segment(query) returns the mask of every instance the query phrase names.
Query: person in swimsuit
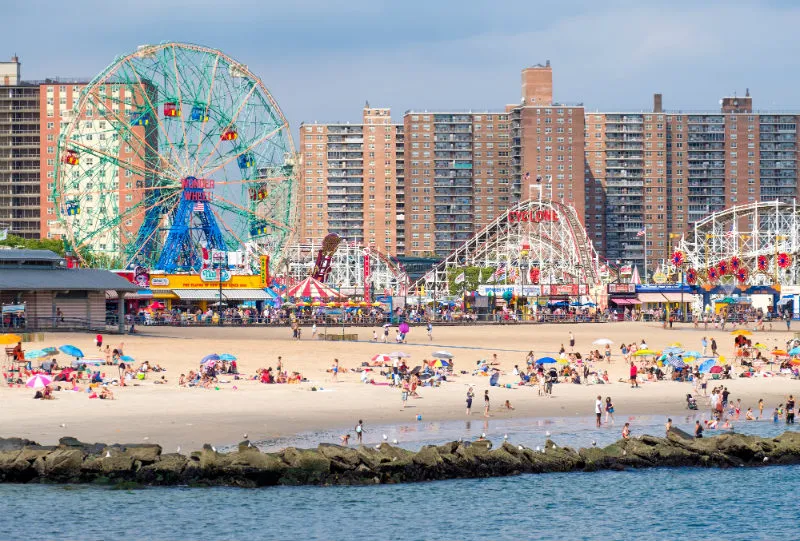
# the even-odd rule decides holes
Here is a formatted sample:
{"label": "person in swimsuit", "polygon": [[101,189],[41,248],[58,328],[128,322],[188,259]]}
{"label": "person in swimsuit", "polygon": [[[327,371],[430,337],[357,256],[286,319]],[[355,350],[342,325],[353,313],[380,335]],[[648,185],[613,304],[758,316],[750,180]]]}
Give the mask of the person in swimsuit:
{"label": "person in swimsuit", "polygon": [[359,419],[358,423],[355,428],[356,436],[358,444],[362,444],[363,442],[363,421]]}
{"label": "person in swimsuit", "polygon": [[485,390],[484,401],[485,402],[484,415],[485,417],[489,417],[490,405],[489,390]]}
{"label": "person in swimsuit", "polygon": [[704,429],[702,425],[699,420],[696,423],[694,433],[694,438],[699,439],[703,437],[703,433]]}
{"label": "person in swimsuit", "polygon": [[605,403],[605,423],[608,424],[610,419],[612,425],[614,422],[614,407],[610,397],[607,397]]}
{"label": "person in swimsuit", "polygon": [[471,412],[472,402],[475,394],[472,387],[469,387],[466,397],[466,415],[471,415]]}
{"label": "person in swimsuit", "polygon": [[665,425],[665,429],[666,437],[668,437],[671,429],[672,427],[672,419],[670,418],[669,417]]}
{"label": "person in swimsuit", "polygon": [[631,432],[630,427],[630,423],[626,422],[623,428],[622,433],[622,438],[628,440],[626,439],[630,439]]}
{"label": "person in swimsuit", "polygon": [[334,359],[334,363],[331,370],[332,374],[332,381],[334,382],[338,381],[339,362],[338,359]]}
{"label": "person in swimsuit", "polygon": [[758,404],[759,414],[758,419],[760,419],[763,417],[763,413],[764,403],[763,398],[761,399],[759,399]]}

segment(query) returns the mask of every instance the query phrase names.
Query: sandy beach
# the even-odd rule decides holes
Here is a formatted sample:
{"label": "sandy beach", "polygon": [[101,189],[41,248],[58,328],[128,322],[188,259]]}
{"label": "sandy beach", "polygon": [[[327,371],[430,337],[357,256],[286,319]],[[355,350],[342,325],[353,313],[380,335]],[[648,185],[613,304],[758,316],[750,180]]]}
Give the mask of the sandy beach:
{"label": "sandy beach", "polygon": [[[473,371],[478,359],[489,359],[496,353],[503,373],[499,383],[514,383],[511,389],[496,387],[490,389],[493,418],[529,418],[583,416],[592,415],[595,395],[612,396],[618,415],[685,413],[685,394],[692,391],[691,384],[666,381],[643,384],[638,390],[617,381],[628,376],[628,367],[619,352],[619,344],[644,341],[655,350],[679,341],[686,349],[699,349],[702,336],[716,337],[721,355],[733,359],[733,338],[729,331],[695,329],[687,323],[670,331],[652,323],[612,323],[604,324],[435,327],[430,341],[423,327],[413,327],[405,345],[372,343],[372,328],[347,329],[359,335],[359,342],[312,341],[310,328],[305,328],[302,341],[293,340],[289,328],[208,328],[142,327],[138,336],[105,336],[112,348],[124,341],[124,352],[139,361],[147,360],[166,368],[167,372],[150,374],[146,381],[122,388],[114,387],[115,401],[88,399],[87,394],[61,390],[53,401],[32,400],[32,389],[1,386],[0,435],[25,437],[50,445],[66,434],[87,441],[130,443],[145,442],[159,443],[166,449],[196,449],[206,442],[222,447],[242,440],[245,434],[253,441],[287,436],[308,431],[351,427],[361,418],[369,425],[411,422],[420,414],[426,421],[466,419],[464,402],[467,386],[474,385],[476,396],[472,418],[482,419],[483,391],[489,388],[486,376],[459,375],[439,388],[421,387],[421,398],[409,400],[409,407],[402,410],[400,391],[392,387],[361,384],[359,374],[343,370],[335,383],[327,371],[336,357],[344,369],[356,368],[376,354],[401,350],[411,355],[408,364],[412,367],[431,357],[434,351],[445,349],[455,355],[455,370]],[[608,338],[614,341],[612,364],[601,363],[600,368],[608,369],[612,385],[556,384],[553,398],[540,397],[535,387],[518,388],[511,372],[515,364],[523,366],[529,349],[539,356],[557,353],[562,343],[568,347],[569,331],[575,333],[576,351],[587,354],[594,339]],[[240,373],[251,377],[258,368],[274,367],[280,354],[287,370],[300,372],[310,381],[299,384],[269,385],[225,375],[217,390],[178,387],[179,375],[197,368],[200,358],[210,353],[229,353],[238,357]],[[785,377],[723,380],[733,399],[741,398],[745,409],[765,399],[765,414],[799,389],[798,382]],[[92,334],[46,334],[43,341],[25,344],[26,349],[69,343],[82,348],[87,357],[99,357]],[[782,331],[754,332],[753,341],[783,347],[793,333]],[[500,409],[505,400],[511,400],[515,411]],[[167,385],[152,384],[161,375],[167,376]],[[375,372],[376,381],[385,381]],[[701,412],[707,407],[701,399]]]}

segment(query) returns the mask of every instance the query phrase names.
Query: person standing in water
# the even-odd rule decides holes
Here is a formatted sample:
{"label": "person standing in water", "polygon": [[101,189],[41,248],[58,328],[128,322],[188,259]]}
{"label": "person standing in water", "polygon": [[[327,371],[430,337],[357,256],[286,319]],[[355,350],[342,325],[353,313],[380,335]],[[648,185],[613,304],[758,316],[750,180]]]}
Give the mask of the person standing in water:
{"label": "person standing in water", "polygon": [[665,425],[665,436],[668,437],[670,433],[670,431],[672,427],[672,419],[670,418],[669,417]]}
{"label": "person standing in water", "polygon": [[471,412],[472,402],[475,394],[473,388],[470,386],[467,392],[466,399],[466,415],[471,415]]}
{"label": "person standing in water", "polygon": [[614,407],[610,397],[606,397],[605,406],[605,423],[608,424],[610,419],[611,424],[614,424]]}
{"label": "person standing in water", "polygon": [[758,419],[760,419],[764,416],[763,415],[764,402],[762,397],[760,400],[759,398],[758,404],[759,414]]}
{"label": "person standing in water", "polygon": [[363,422],[360,418],[355,428],[355,431],[358,444],[362,444],[363,442],[363,433],[364,429],[363,426]]}
{"label": "person standing in water", "polygon": [[484,417],[489,417],[490,406],[489,389],[485,390],[484,400],[485,404],[484,413]]}
{"label": "person standing in water", "polygon": [[602,402],[602,398],[599,394],[596,399],[595,406],[596,421],[596,425],[598,428],[601,426],[603,406]]}

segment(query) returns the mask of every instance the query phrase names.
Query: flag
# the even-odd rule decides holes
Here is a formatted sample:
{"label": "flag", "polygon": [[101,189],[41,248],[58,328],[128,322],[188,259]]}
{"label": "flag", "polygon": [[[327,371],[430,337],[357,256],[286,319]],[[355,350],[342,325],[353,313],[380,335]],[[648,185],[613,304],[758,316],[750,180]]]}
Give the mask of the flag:
{"label": "flag", "polygon": [[489,275],[485,281],[487,282],[485,283],[494,283],[495,281],[494,273],[490,270],[489,271]]}
{"label": "flag", "polygon": [[505,278],[507,270],[504,263],[501,263],[499,267],[496,270],[493,275],[494,280],[502,280]]}
{"label": "flag", "polygon": [[638,232],[637,233],[637,237],[645,236],[646,234],[646,227],[644,227]]}
{"label": "flag", "polygon": [[466,273],[462,272],[455,278],[454,283],[457,285],[461,284],[465,282],[465,274]]}
{"label": "flag", "polygon": [[193,211],[196,212],[204,212],[204,203],[202,202],[197,202],[194,204]]}
{"label": "flag", "polygon": [[514,283],[516,282],[519,276],[519,272],[517,268],[511,268],[508,273],[508,281]]}
{"label": "flag", "polygon": [[8,229],[3,229],[5,230],[0,231],[0,241],[6,240],[8,236]]}

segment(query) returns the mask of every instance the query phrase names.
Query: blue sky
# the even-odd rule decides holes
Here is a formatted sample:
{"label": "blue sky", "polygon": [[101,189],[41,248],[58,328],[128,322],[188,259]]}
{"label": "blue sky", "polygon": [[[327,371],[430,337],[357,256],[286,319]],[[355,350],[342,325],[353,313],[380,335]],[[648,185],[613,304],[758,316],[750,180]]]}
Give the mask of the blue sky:
{"label": "blue sky", "polygon": [[408,109],[501,109],[505,104],[519,102],[520,68],[550,59],[554,69],[556,100],[564,102],[583,102],[589,110],[639,110],[651,107],[653,92],[662,92],[667,109],[715,109],[721,96],[751,89],[756,108],[800,108],[797,89],[800,76],[800,3],[785,1],[666,2],[561,0],[557,2],[416,0],[396,1],[250,0],[138,0],[134,3],[92,0],[73,0],[64,4],[38,0],[27,0],[4,10],[5,25],[0,38],[0,58],[17,53],[23,61],[23,77],[30,80],[53,76],[94,76],[119,55],[134,50],[138,44],[166,41],[187,41],[218,48],[249,66],[271,90],[296,132],[301,121],[358,120],[365,99],[375,106],[391,106],[396,120]]}

